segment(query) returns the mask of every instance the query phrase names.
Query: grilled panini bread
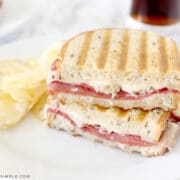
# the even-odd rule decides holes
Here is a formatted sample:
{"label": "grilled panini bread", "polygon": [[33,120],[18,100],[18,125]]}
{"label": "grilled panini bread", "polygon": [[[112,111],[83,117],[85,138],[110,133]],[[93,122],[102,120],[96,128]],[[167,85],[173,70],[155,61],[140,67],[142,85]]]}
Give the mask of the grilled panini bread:
{"label": "grilled panini bread", "polygon": [[107,107],[115,106],[122,107],[125,109],[136,108],[141,108],[148,110],[155,108],[161,108],[167,111],[175,109],[177,104],[176,97],[180,90],[180,65],[178,59],[178,50],[175,42],[171,39],[164,37],[152,32],[147,32],[138,30],[120,29],[101,29],[103,30],[98,30],[82,33],[74,37],[65,43],[59,53],[59,57],[53,64],[51,70],[50,77],[48,80],[50,93],[56,93],[60,92],[61,98],[68,99],[69,95],[73,95],[76,101],[80,100],[101,105]]}
{"label": "grilled panini bread", "polygon": [[136,151],[141,153],[146,156],[152,156],[159,155],[163,154],[171,149],[175,142],[176,137],[179,127],[176,123],[168,122],[169,113],[159,109],[155,109],[151,111],[144,111],[139,109],[125,110],[120,109],[116,107],[110,108],[105,108],[98,105],[90,105],[80,104],[75,102],[70,104],[63,101],[57,103],[51,101],[47,108],[46,114],[48,125],[53,128],[65,130],[73,134],[81,135],[93,140],[102,142],[106,144],[114,147],[118,147],[126,151]]}

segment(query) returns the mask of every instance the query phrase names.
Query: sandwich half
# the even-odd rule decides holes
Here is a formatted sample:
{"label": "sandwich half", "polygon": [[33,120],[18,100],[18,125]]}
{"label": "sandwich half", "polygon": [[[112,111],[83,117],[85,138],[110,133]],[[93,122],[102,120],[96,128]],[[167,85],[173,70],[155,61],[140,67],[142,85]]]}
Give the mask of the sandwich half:
{"label": "sandwich half", "polygon": [[56,94],[56,98],[71,102],[77,101],[89,104],[97,104],[101,106],[108,107],[116,106],[124,109],[139,108],[146,110],[150,110],[156,108],[160,108],[166,111],[170,111],[176,108],[177,104],[177,96],[180,91],[180,67],[178,53],[178,49],[175,42],[171,38],[164,37],[152,32],[147,32],[138,30],[120,29],[101,29],[103,30],[98,30],[82,33],[65,42],[59,53],[59,57],[54,62],[51,68],[51,72],[48,77],[48,89],[50,94]]}
{"label": "sandwich half", "polygon": [[175,123],[168,121],[169,117],[169,112],[166,112],[160,109],[156,109],[149,111],[145,111],[138,109],[124,110],[116,107],[108,108],[102,107],[98,105],[89,105],[81,103],[73,102],[75,103],[70,103],[63,101],[58,101],[55,99],[50,101],[46,108],[46,116],[48,125],[53,128],[60,130],[61,129],[65,130],[74,135],[81,135],[85,137],[94,141],[98,141],[110,146],[119,148],[125,151],[130,152],[135,151],[140,153],[146,156],[152,156],[161,155],[170,150],[174,146],[179,126]]}
{"label": "sandwich half", "polygon": [[178,59],[178,50],[175,42],[168,38],[156,34],[152,32],[146,32],[138,30],[120,29],[103,29],[82,33],[65,42],[54,62],[53,62],[47,79],[48,85],[48,101],[45,110],[45,117],[49,126],[56,129],[62,129],[67,131],[74,135],[81,135],[93,140],[98,141],[111,146],[121,148],[122,150],[130,152],[135,151],[147,156],[152,156],[161,155],[170,150],[174,145],[179,127],[176,120],[172,117],[178,105],[178,100],[180,92],[180,65]]}

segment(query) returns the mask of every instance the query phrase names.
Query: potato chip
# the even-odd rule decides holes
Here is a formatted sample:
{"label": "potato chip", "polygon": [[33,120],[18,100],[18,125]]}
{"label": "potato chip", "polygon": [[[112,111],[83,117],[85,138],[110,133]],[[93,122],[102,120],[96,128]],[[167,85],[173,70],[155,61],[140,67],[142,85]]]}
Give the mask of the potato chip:
{"label": "potato chip", "polygon": [[39,120],[43,121],[44,119],[44,114],[43,116],[44,112],[44,107],[46,103],[47,97],[47,93],[44,93],[33,107],[31,110],[32,114]]}
{"label": "potato chip", "polygon": [[31,64],[33,61],[27,63],[26,61],[20,60],[15,60],[9,59],[11,60],[6,60],[0,61],[0,76],[7,75],[5,76],[9,75],[13,75],[15,73],[25,72],[27,70],[33,65]]}
{"label": "potato chip", "polygon": [[[42,80],[44,80],[44,78],[41,74],[43,73],[42,68],[41,69],[37,63],[36,62],[36,66],[31,64],[30,66],[28,62],[27,65],[29,66],[25,68],[24,71],[17,71],[11,74],[5,73],[7,74],[3,74],[1,77],[2,82],[1,85],[12,84],[14,83],[20,87],[25,87],[33,84]],[[14,67],[9,67],[9,69],[11,69]],[[29,80],[31,81],[26,81]],[[16,84],[17,83],[19,84]]]}
{"label": "potato chip", "polygon": [[[3,91],[4,91],[10,94],[15,100],[20,101],[27,101],[31,102],[35,100],[33,99],[38,99],[35,97],[38,97],[46,91],[46,84],[45,80],[43,81],[37,82],[33,84],[33,81],[30,81],[27,77],[27,80],[25,81],[29,81],[29,85],[28,83],[27,86],[23,85],[23,83],[20,83],[20,81],[13,84],[14,83],[5,84],[4,87]],[[24,83],[26,84],[28,82]],[[30,83],[32,82],[32,84]]]}
{"label": "potato chip", "polygon": [[12,97],[5,93],[0,93],[0,129],[5,129],[13,126],[20,122],[25,116],[27,113],[29,109],[29,104],[26,102],[21,103],[14,100],[13,99]]}
{"label": "potato chip", "polygon": [[[19,73],[26,72],[29,68],[30,67],[29,63],[24,62],[26,61],[16,60],[3,60],[5,61],[0,61],[0,82],[2,82],[2,80],[4,77],[13,76],[17,73]],[[0,88],[2,84],[3,83],[0,83]]]}
{"label": "potato chip", "polygon": [[43,112],[44,106],[46,102],[46,93],[47,89],[46,80],[47,74],[52,63],[59,55],[61,47],[64,43],[62,41],[45,51],[39,60],[40,61],[31,60],[27,61],[17,60],[8,60],[0,61],[0,119],[0,129],[10,127],[16,124],[21,121],[24,116],[31,110],[37,119],[43,120]]}
{"label": "potato chip", "polygon": [[46,82],[43,75],[43,71],[42,69],[37,62],[38,61],[19,61],[8,60],[6,61],[1,61],[0,64],[0,94],[1,92],[0,99],[0,118],[1,116],[0,128],[6,128],[16,124],[28,113],[33,106],[38,100],[46,91]]}

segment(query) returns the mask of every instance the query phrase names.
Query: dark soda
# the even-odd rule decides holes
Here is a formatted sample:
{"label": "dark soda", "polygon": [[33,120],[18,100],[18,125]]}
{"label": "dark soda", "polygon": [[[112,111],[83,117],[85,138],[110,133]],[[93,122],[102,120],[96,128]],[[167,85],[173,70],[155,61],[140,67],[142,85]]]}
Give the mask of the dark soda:
{"label": "dark soda", "polygon": [[132,1],[131,12],[131,16],[137,20],[141,21],[141,22],[154,25],[168,25],[178,23],[176,22],[180,21],[180,0],[134,0]]}

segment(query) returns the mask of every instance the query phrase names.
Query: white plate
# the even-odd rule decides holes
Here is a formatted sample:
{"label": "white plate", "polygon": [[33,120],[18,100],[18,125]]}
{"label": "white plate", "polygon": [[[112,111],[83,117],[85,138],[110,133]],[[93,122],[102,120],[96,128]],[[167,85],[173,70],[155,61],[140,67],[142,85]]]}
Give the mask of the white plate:
{"label": "white plate", "polygon": [[9,34],[15,31],[16,31],[21,27],[25,26],[25,22],[26,24],[32,17],[34,12],[35,14],[38,3],[35,2],[35,0],[3,0],[2,7],[0,7],[0,38]]}
{"label": "white plate", "polygon": [[[170,153],[160,157],[148,158],[143,157],[136,153],[130,154],[121,151],[121,150],[110,148],[98,143],[94,143],[80,137],[73,137],[64,132],[50,129],[45,126],[39,121],[34,119],[30,114],[21,124],[14,128],[6,131],[0,131],[0,169],[2,170],[1,174],[19,174],[30,175],[32,179],[44,180],[49,179],[95,179],[115,179],[115,177],[119,179],[157,179],[172,179],[180,177],[179,165],[180,163],[180,136],[175,148]],[[0,59],[7,58],[13,58],[38,57],[46,47],[48,47],[54,40],[50,38],[38,38],[10,44],[0,48]]]}

